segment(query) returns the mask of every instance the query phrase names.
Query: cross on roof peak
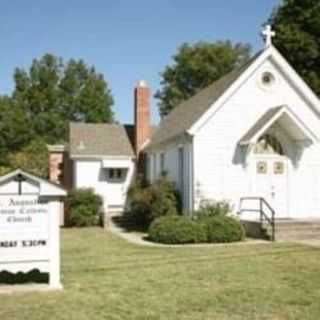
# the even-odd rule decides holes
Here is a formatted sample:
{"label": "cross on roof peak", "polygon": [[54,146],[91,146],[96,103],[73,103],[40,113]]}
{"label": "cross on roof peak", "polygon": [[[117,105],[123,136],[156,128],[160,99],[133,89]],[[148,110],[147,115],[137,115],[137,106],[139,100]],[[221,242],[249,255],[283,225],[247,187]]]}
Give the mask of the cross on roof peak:
{"label": "cross on roof peak", "polygon": [[276,34],[276,32],[272,30],[272,29],[271,25],[266,25],[264,29],[263,29],[261,34],[262,34],[263,37],[265,42],[265,46],[266,48],[272,45],[272,39]]}

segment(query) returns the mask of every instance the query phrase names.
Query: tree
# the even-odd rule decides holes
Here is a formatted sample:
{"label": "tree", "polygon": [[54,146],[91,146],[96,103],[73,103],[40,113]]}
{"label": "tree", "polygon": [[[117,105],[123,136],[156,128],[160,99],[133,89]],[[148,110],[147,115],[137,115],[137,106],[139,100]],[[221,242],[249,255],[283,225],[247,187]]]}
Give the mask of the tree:
{"label": "tree", "polygon": [[28,71],[20,68],[16,69],[14,74],[15,88],[13,95],[13,101],[17,108],[23,110],[27,116],[31,124],[35,137],[42,137],[47,143],[53,143],[66,140],[69,121],[94,122],[113,122],[113,116],[112,110],[113,100],[110,90],[106,82],[101,74],[97,73],[93,67],[89,67],[81,60],[71,60],[64,64],[62,59],[50,54],[47,54],[38,60],[36,58]]}
{"label": "tree", "polygon": [[159,99],[159,109],[161,117],[166,115],[181,102],[187,99],[205,87],[217,80],[224,75],[247,62],[250,57],[250,45],[238,43],[234,45],[229,41],[219,41],[214,43],[204,42],[199,42],[193,45],[186,43],[181,46],[173,57],[174,63],[165,67],[164,72],[161,73],[162,78],[161,83],[162,88],[154,96]]}
{"label": "tree", "polygon": [[48,158],[48,149],[46,143],[42,139],[34,140],[20,151],[19,152],[10,154],[9,159],[9,168],[12,170],[19,168],[35,175],[44,178],[48,178],[48,165],[49,167]]}
{"label": "tree", "polygon": [[33,132],[31,128],[32,127],[29,119],[23,109],[14,104],[13,100],[10,97],[4,96],[0,98],[0,164],[1,166],[6,165],[8,161],[8,157],[10,152],[16,152],[29,143],[33,136]]}
{"label": "tree", "polygon": [[279,50],[288,60],[315,92],[316,94],[320,95],[320,4],[319,0],[284,0],[281,6],[275,9],[269,21],[273,26],[276,32],[276,36],[274,39],[274,44]]}

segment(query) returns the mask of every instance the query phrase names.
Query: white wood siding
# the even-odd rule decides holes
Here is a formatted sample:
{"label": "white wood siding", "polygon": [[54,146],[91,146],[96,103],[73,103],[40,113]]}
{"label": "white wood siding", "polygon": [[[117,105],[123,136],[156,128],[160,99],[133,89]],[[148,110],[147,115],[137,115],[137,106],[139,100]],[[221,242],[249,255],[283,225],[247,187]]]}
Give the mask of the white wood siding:
{"label": "white wood siding", "polygon": [[[150,170],[151,172],[151,181],[155,181],[157,179],[161,176],[160,164],[161,154],[165,155],[164,156],[164,171],[166,172],[168,179],[174,183],[176,187],[180,192],[182,196],[183,205],[183,209],[187,212],[192,211],[192,200],[190,196],[191,192],[191,184],[192,174],[190,174],[191,167],[190,165],[191,157],[190,153],[191,147],[191,142],[186,142],[180,143],[178,140],[174,143],[168,144],[167,146],[158,150],[153,150],[149,155],[150,159],[153,164]],[[179,148],[182,148],[184,157],[184,167],[182,171],[179,167]],[[183,191],[180,187],[181,180],[179,175],[183,170]]]}
{"label": "white wood siding", "polygon": [[119,206],[119,197],[121,198],[120,205],[124,206],[126,199],[126,195],[134,173],[134,162],[132,161],[130,166],[128,169],[126,177],[122,182],[108,182],[106,176],[106,169],[102,168],[102,164],[101,159],[95,159],[91,160],[85,159],[74,159],[74,188],[92,188],[98,194],[102,196],[104,203],[105,210],[110,206]]}
{"label": "white wood siding", "polygon": [[[199,205],[201,199],[225,199],[230,200],[237,211],[238,201],[241,196],[251,195],[252,185],[248,169],[243,163],[243,155],[237,147],[238,141],[261,116],[270,108],[286,105],[304,122],[319,135],[320,125],[319,118],[295,89],[269,60],[259,67],[255,72],[212,118],[203,125],[194,137],[194,174],[195,206]],[[320,147],[318,143],[304,149],[297,165],[290,161],[289,199],[290,215],[295,217],[320,216]],[[263,71],[270,71],[276,75],[277,82],[272,89],[263,89],[260,84],[260,78]],[[297,145],[288,138],[289,157],[293,157],[293,153],[297,151]]]}

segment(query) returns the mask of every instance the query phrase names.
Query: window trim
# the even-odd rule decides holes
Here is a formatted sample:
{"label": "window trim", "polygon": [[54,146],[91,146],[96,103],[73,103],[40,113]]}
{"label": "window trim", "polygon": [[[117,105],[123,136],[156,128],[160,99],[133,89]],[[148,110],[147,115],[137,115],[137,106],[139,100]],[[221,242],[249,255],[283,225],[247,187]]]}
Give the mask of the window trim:
{"label": "window trim", "polygon": [[127,169],[119,168],[107,168],[107,181],[114,182],[120,182],[125,180]]}

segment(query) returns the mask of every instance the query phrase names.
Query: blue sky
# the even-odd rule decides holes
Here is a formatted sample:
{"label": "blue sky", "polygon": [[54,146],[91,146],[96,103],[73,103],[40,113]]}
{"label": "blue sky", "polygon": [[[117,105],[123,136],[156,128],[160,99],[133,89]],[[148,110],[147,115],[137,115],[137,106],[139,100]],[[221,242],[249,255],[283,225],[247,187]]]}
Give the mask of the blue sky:
{"label": "blue sky", "polygon": [[[178,46],[184,42],[195,42],[200,40],[213,41],[221,39],[230,39],[235,42],[249,42],[255,52],[263,46],[259,33],[262,25],[267,19],[275,6],[279,4],[280,0],[200,0],[196,1],[174,0],[149,1],[145,0],[53,0],[11,0],[2,2],[0,8],[0,37],[1,41],[0,60],[0,93],[11,93],[13,86],[12,75],[15,67],[28,67],[34,57],[39,57],[48,52],[53,53],[66,59],[73,58],[82,58],[90,65],[94,65],[99,72],[103,73],[111,89],[115,99],[114,110],[118,121],[125,122],[132,122],[133,110],[133,88],[139,79],[146,80],[154,92],[160,87],[160,73],[171,60],[172,55],[176,52]],[[157,100],[152,100],[152,110],[154,122],[158,120]]]}

